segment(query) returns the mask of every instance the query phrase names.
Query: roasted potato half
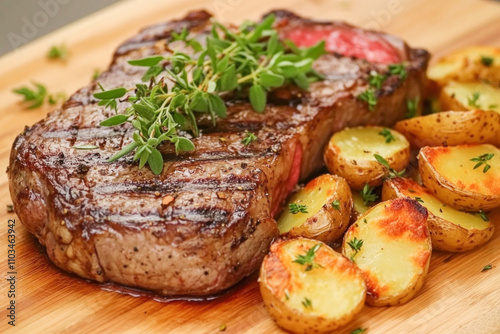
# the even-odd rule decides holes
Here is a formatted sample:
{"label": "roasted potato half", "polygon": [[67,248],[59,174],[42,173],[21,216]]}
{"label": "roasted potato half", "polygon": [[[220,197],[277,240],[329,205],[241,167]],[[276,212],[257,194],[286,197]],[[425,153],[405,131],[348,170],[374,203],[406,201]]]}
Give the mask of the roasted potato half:
{"label": "roasted potato half", "polygon": [[441,59],[436,63],[428,68],[428,78],[439,86],[443,86],[451,81],[459,81],[466,82],[484,80],[488,81],[498,86],[500,82],[500,48],[485,46],[475,46],[457,51]]}
{"label": "roasted potato half", "polygon": [[485,110],[492,110],[500,113],[500,88],[496,87],[484,82],[468,82],[464,83],[460,82],[451,82],[442,89],[439,99],[442,109],[443,110],[474,110],[478,109]]}
{"label": "roasted potato half", "polygon": [[413,180],[401,178],[397,178],[384,181],[382,193],[382,200],[388,201],[392,199],[409,197],[415,199],[428,210],[428,226],[432,241],[432,249],[453,252],[462,252],[470,250],[485,243],[493,236],[494,230],[494,225],[480,216],[456,210],[440,201],[427,189],[421,186]]}
{"label": "roasted potato half", "polygon": [[293,195],[284,211],[280,216],[278,220],[278,227],[281,234],[285,234],[289,237],[305,237],[320,240],[327,243],[339,238],[346,230],[349,223],[352,207],[352,196],[351,191],[346,181],[341,177],[328,174],[324,174],[312,180],[303,188]]}
{"label": "roasted potato half", "polygon": [[359,218],[356,223],[350,226],[344,237],[342,248],[343,254],[357,264],[362,271],[367,285],[367,301],[369,305],[378,306],[399,305],[409,301],[416,294],[423,284],[428,271],[432,249],[431,240],[427,225],[428,214],[426,209],[413,199],[402,198],[380,203],[372,208]]}
{"label": "roasted potato half", "polygon": [[450,146],[464,144],[482,144],[486,143],[494,145],[500,146],[500,113],[492,111],[475,110],[471,111],[448,111],[404,120],[397,122],[394,128],[396,130],[405,136],[413,147],[420,148],[426,146]]}
{"label": "roasted potato half", "polygon": [[403,135],[396,131],[376,126],[348,128],[336,133],[332,136],[324,153],[324,159],[329,171],[334,174],[344,177],[352,188],[356,190],[361,190],[367,182],[370,186],[377,186],[381,184],[384,178],[388,176],[389,171],[375,159],[374,154],[380,155],[388,162],[390,167],[397,171],[403,170],[409,162],[410,156],[410,147],[409,143]]}
{"label": "roasted potato half", "polygon": [[418,156],[419,162],[419,171],[421,175],[423,184],[430,190],[443,202],[455,208],[470,211],[488,211],[495,208],[500,207],[500,149],[488,144],[481,145],[465,145],[446,147],[425,147],[421,149]]}
{"label": "roasted potato half", "polygon": [[318,241],[304,238],[298,238],[285,241],[279,240],[271,245],[270,253],[264,258],[261,266],[259,279],[261,292],[264,303],[271,316],[280,327],[295,333],[321,333],[330,332],[347,323],[363,308],[366,294],[366,285],[361,272],[355,265],[323,243]]}

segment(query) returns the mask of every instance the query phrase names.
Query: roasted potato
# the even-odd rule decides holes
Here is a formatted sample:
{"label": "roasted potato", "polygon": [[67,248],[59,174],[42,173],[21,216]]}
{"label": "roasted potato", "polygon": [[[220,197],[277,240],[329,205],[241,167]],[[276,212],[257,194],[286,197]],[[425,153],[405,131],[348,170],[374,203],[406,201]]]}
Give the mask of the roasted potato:
{"label": "roasted potato", "polygon": [[369,305],[378,306],[398,305],[409,301],[416,294],[423,284],[429,267],[432,248],[431,241],[427,225],[428,214],[426,209],[413,199],[403,198],[380,203],[369,210],[358,219],[356,223],[350,226],[344,237],[342,248],[343,254],[357,264],[362,271],[367,285],[367,301]]}
{"label": "roasted potato", "polygon": [[380,155],[388,162],[390,167],[397,171],[403,170],[409,162],[410,156],[410,146],[405,137],[396,131],[374,126],[348,128],[336,133],[332,136],[324,153],[324,159],[329,171],[334,174],[344,177],[350,186],[356,190],[361,190],[367,182],[370,186],[377,186],[381,184],[384,178],[388,176],[389,171],[375,159],[374,154]]}
{"label": "roasted potato", "polygon": [[288,205],[278,219],[278,227],[281,234],[285,234],[289,237],[305,237],[320,240],[327,243],[339,238],[346,230],[349,222],[352,208],[352,196],[351,191],[345,179],[338,176],[328,174],[324,174],[310,181],[307,185],[292,196]]}
{"label": "roasted potato", "polygon": [[470,250],[487,242],[492,236],[494,232],[494,226],[491,222],[484,219],[479,215],[475,215],[456,210],[445,204],[439,200],[427,189],[421,186],[412,180],[401,178],[397,178],[384,181],[382,193],[382,200],[386,201],[391,199],[409,197],[415,199],[428,210],[428,226],[432,241],[432,249],[453,252],[462,252]]}
{"label": "roasted potato", "polygon": [[366,285],[361,272],[355,265],[338,253],[319,241],[303,238],[298,238],[285,241],[279,240],[271,245],[270,253],[265,257],[261,266],[259,279],[261,292],[264,303],[271,316],[280,327],[295,333],[319,333],[330,332],[347,323],[363,308],[366,294]]}
{"label": "roasted potato", "polygon": [[500,149],[488,144],[481,145],[464,145],[449,147],[425,147],[421,149],[418,156],[419,162],[419,170],[424,186],[433,192],[438,199],[451,206],[460,210],[477,211],[481,210],[488,211],[500,206]]}
{"label": "roasted potato", "polygon": [[500,88],[496,87],[484,82],[469,82],[465,83],[459,82],[451,82],[442,89],[439,99],[442,109],[443,110],[474,110],[478,109],[485,110],[492,110],[500,113]]}
{"label": "roasted potato", "polygon": [[443,86],[452,81],[470,82],[473,81],[486,80],[498,86],[500,83],[500,48],[484,46],[475,46],[460,50],[455,52],[441,59],[436,63],[428,68],[428,78],[433,82],[439,86]]}
{"label": "roasted potato", "polygon": [[474,110],[472,111],[448,111],[404,120],[397,122],[394,128],[396,130],[405,136],[413,147],[420,148],[426,146],[450,146],[464,144],[480,144],[487,143],[500,146],[500,113],[492,111]]}

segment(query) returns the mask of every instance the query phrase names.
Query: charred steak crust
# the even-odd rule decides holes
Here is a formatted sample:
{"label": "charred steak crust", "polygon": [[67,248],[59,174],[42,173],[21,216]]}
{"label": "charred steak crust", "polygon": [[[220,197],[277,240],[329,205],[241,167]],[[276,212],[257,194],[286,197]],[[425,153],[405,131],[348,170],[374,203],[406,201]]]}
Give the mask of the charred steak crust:
{"label": "charred steak crust", "polygon": [[[325,80],[312,84],[309,92],[302,92],[291,86],[275,91],[263,115],[253,112],[246,102],[228,100],[228,118],[219,121],[216,127],[202,126],[202,135],[194,140],[197,151],[177,157],[170,147],[163,147],[165,165],[162,174],[156,177],[146,168],[140,170],[130,157],[111,163],[106,160],[130,141],[130,125],[111,128],[99,127],[99,123],[112,114],[98,105],[91,94],[98,89],[95,82],[75,93],[62,107],[19,135],[13,144],[9,168],[10,190],[16,212],[24,226],[44,245],[51,260],[62,269],[99,282],[112,282],[152,290],[164,295],[203,295],[216,293],[233,285],[258,267],[271,242],[278,234],[274,216],[282,202],[300,179],[306,178],[322,166],[322,150],[331,134],[344,127],[365,124],[391,125],[406,114],[406,100],[421,95],[429,55],[426,51],[410,48],[398,38],[380,33],[368,32],[337,22],[321,23],[304,19],[286,11],[277,11],[278,27],[285,38],[290,30],[330,27],[355,30],[360,34],[371,34],[386,41],[408,65],[408,75],[404,80],[393,75],[384,82],[376,109],[370,112],[365,103],[357,99],[357,95],[368,88],[367,81],[370,71],[387,72],[387,64],[379,64],[332,53],[321,57],[313,66],[325,76]],[[184,19],[148,27],[119,47],[109,68],[97,79],[107,88],[119,86],[131,87],[141,79],[142,69],[128,65],[126,61],[169,51],[165,43],[171,32],[187,28],[202,40],[209,24],[210,14],[201,11],[189,13]],[[241,143],[246,131],[254,132],[259,139],[246,147]],[[72,145],[93,144],[100,148],[95,150],[74,150]]]}

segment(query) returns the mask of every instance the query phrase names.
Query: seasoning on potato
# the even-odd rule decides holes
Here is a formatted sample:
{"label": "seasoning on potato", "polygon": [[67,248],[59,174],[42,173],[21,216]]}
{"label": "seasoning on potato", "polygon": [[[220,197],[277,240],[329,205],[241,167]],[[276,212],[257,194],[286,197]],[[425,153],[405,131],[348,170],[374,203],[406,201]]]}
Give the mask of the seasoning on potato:
{"label": "seasoning on potato", "polygon": [[334,174],[344,177],[350,186],[356,190],[362,190],[366,183],[370,186],[377,186],[382,184],[383,179],[389,175],[389,170],[376,159],[375,155],[382,157],[394,171],[400,171],[405,169],[409,162],[410,158],[410,147],[409,143],[405,137],[397,131],[375,126],[348,128],[338,132],[333,135],[330,140],[324,154],[324,159],[329,171]]}
{"label": "seasoning on potato", "polygon": [[485,110],[492,110],[500,113],[500,88],[497,86],[493,86],[489,83],[485,82],[451,82],[443,88],[439,97],[440,103],[443,110],[474,110],[478,109]]}
{"label": "seasoning on potato", "polygon": [[279,240],[271,245],[270,251],[262,263],[259,277],[260,289],[265,305],[271,316],[280,327],[295,333],[325,333],[330,332],[347,323],[363,308],[366,295],[366,285],[361,272],[353,263],[320,241],[303,238],[288,240]]}
{"label": "seasoning on potato", "polygon": [[429,67],[427,74],[432,83],[442,86],[446,85],[449,81],[455,81],[468,82],[482,80],[490,82],[494,85],[500,84],[500,49],[495,47],[487,46],[474,46],[459,50],[442,58],[433,65]]}
{"label": "seasoning on potato", "polygon": [[374,306],[383,306],[403,304],[413,298],[423,284],[429,267],[432,248],[430,235],[427,226],[428,211],[415,200],[406,198],[402,198],[380,203],[369,210],[350,226],[344,237],[342,248],[342,253],[353,261],[362,271],[367,284],[367,303]]}
{"label": "seasoning on potato", "polygon": [[391,199],[408,197],[416,200],[428,210],[428,226],[432,241],[432,249],[453,252],[465,252],[484,244],[493,236],[494,230],[494,224],[490,222],[486,214],[472,214],[456,210],[440,201],[427,189],[421,186],[413,180],[401,178],[397,178],[384,181],[382,193],[382,200],[386,201]]}
{"label": "seasoning on potato", "polygon": [[287,234],[288,237],[296,237],[300,236],[320,240],[327,243],[340,238],[347,228],[350,219],[352,207],[352,196],[351,191],[346,181],[342,178],[338,176],[328,174],[324,174],[310,181],[307,185],[292,196],[278,220],[278,227],[281,234]]}
{"label": "seasoning on potato", "polygon": [[404,120],[397,122],[394,128],[405,136],[413,147],[420,148],[426,146],[450,146],[464,144],[489,144],[500,146],[500,113],[493,111],[473,110],[471,111],[448,111]]}
{"label": "seasoning on potato", "polygon": [[435,194],[435,196],[445,203],[455,208],[470,211],[488,211],[500,206],[500,149],[488,144],[481,145],[463,145],[448,147],[425,147],[421,149],[418,157],[419,161],[419,169],[424,185]]}

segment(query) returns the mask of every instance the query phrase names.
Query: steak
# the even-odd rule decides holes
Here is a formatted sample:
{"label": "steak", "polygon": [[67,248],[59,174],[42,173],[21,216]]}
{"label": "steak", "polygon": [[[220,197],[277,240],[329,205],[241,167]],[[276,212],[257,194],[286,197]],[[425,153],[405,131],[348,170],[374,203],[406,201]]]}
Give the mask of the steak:
{"label": "steak", "polygon": [[[284,201],[299,181],[306,179],[323,167],[322,152],[331,134],[345,127],[367,124],[391,125],[407,113],[406,101],[422,94],[429,54],[424,50],[411,48],[397,37],[357,28],[341,22],[317,22],[302,18],[286,11],[276,11],[276,27],[281,37],[294,40],[299,46],[309,46],[325,38],[329,53],[316,60],[313,67],[324,76],[324,80],[313,83],[307,93],[293,86],[282,87],[271,94],[264,114],[255,113],[247,101],[227,101],[228,115],[214,126],[201,120],[201,136],[193,139],[196,151],[176,155],[170,144],[160,147],[165,162],[163,172],[156,177],[148,168],[139,169],[130,155],[111,163],[106,161],[131,141],[132,128],[129,123],[115,127],[102,127],[98,124],[115,113],[98,105],[92,93],[100,91],[95,81],[76,92],[63,106],[17,136],[11,152],[9,174],[11,198],[20,221],[46,248],[49,258],[63,270],[100,282],[112,282],[153,291],[165,295],[206,295],[223,291],[256,270],[278,232],[275,217]],[[107,71],[99,76],[98,81],[105,87],[134,87],[144,73],[144,69],[129,65],[126,60],[143,58],[155,54],[167,54],[179,46],[167,45],[171,33],[186,28],[202,42],[210,28],[210,15],[205,11],[191,12],[183,19],[151,26],[119,46]],[[369,88],[368,79],[372,72],[388,75],[378,93],[378,102],[374,110],[369,110],[368,104],[356,97]],[[408,76],[389,75],[388,65],[404,62]],[[256,133],[258,140],[246,146],[241,142],[247,131]],[[97,145],[95,150],[79,150],[72,147],[84,144]],[[127,103],[119,103],[119,113],[124,111]]]}

